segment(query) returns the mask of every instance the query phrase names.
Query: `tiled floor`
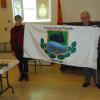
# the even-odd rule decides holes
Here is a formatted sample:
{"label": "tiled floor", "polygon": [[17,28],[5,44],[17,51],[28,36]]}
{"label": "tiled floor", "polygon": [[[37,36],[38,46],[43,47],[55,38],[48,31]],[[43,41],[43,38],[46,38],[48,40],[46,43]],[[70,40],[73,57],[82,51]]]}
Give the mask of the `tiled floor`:
{"label": "tiled floor", "polygon": [[18,68],[16,67],[9,71],[10,79],[10,81],[13,86],[15,90],[15,93],[13,94],[12,95],[11,90],[6,91],[0,98],[0,100],[100,100],[100,90],[96,88],[93,82],[92,83],[88,88],[84,88],[81,86],[83,82],[83,78],[82,74],[78,74],[64,73],[60,72],[59,67],[60,65],[55,64],[51,66],[41,66],[43,67],[37,66],[37,74],[34,73],[34,69],[32,65],[29,65],[29,80],[28,82],[24,81],[20,82],[18,81],[19,77],[19,75]]}

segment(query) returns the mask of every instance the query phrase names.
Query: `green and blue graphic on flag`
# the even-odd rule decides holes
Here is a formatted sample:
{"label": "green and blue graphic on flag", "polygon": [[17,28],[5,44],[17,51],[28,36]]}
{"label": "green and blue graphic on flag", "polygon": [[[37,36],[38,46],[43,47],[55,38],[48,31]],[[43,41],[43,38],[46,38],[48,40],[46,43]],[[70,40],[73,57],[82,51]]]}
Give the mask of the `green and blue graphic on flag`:
{"label": "green and blue graphic on flag", "polygon": [[47,47],[49,48],[47,48],[49,52],[57,55],[62,55],[66,54],[68,43],[67,41],[68,33],[67,31],[48,31],[48,40]]}
{"label": "green and blue graphic on flag", "polygon": [[43,38],[41,38],[41,42],[40,45],[41,43],[41,48],[44,49],[44,50],[52,59],[57,58],[60,60],[64,60],[65,58],[70,56],[72,54],[70,53],[75,53],[76,51],[76,42],[74,42],[76,41],[72,42],[71,46],[68,45],[68,38],[69,40],[68,34],[69,36],[68,31],[59,30],[61,31],[57,30],[48,30],[47,32],[48,36],[47,39],[47,43],[45,43]]}

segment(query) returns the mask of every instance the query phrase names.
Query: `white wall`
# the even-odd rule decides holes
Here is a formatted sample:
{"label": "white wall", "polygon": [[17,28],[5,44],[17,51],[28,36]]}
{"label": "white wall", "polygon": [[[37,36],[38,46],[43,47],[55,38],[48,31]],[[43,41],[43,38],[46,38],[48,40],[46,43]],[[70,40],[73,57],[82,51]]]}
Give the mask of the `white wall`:
{"label": "white wall", "polygon": [[61,0],[62,8],[62,10],[64,22],[67,22],[80,21],[80,12],[84,10],[86,10],[90,12],[92,18],[91,19],[95,21],[100,21],[100,0]]}
{"label": "white wall", "polygon": [[[12,5],[11,0],[6,0],[7,2],[7,8],[1,8],[0,6],[0,42],[4,42],[9,41],[10,36],[9,33],[11,26],[12,28],[13,23],[12,18],[13,18],[12,15]],[[8,22],[10,19],[11,22],[10,23]],[[7,31],[5,31],[5,28],[7,28]]]}

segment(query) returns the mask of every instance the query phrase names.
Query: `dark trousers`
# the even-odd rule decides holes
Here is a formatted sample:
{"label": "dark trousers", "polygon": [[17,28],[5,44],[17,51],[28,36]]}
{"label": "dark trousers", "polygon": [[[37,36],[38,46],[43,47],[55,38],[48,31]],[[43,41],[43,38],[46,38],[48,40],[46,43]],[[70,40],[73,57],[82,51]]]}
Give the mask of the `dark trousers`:
{"label": "dark trousers", "polygon": [[84,79],[85,77],[85,82],[89,82],[90,84],[91,80],[91,77],[93,77],[95,84],[100,84],[100,82],[98,70],[90,68],[88,68],[84,67],[83,69]]}
{"label": "dark trousers", "polygon": [[23,58],[18,58],[19,62],[19,70],[21,74],[25,73],[28,74],[28,60],[26,58],[22,57]]}
{"label": "dark trousers", "polygon": [[98,53],[97,66],[97,79],[99,82],[100,85],[100,48],[98,49]]}
{"label": "dark trousers", "polygon": [[93,77],[95,84],[96,82],[96,70],[91,68],[88,68],[84,67],[83,69],[84,79],[85,77],[85,82],[90,82],[91,81],[91,77]]}
{"label": "dark trousers", "polygon": [[17,45],[16,50],[16,56],[19,61],[19,68],[20,74],[27,74],[28,77],[28,62],[27,58],[24,58],[23,56],[23,52]]}

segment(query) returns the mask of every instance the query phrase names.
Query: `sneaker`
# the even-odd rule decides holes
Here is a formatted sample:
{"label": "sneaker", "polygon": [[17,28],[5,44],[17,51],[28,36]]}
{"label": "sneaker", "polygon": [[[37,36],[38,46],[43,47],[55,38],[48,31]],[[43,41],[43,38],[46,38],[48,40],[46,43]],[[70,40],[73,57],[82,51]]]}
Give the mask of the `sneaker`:
{"label": "sneaker", "polygon": [[85,82],[85,84],[84,82],[82,86],[85,87],[87,87],[91,84],[89,82]]}

